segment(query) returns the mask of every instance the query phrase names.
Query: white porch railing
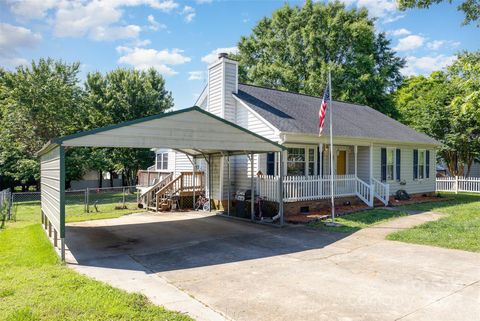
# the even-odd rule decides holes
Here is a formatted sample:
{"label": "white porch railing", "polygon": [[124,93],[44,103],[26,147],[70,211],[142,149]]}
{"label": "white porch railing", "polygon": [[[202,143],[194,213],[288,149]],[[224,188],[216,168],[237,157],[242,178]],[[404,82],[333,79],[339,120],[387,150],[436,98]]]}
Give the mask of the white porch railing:
{"label": "white porch railing", "polygon": [[[287,202],[304,201],[322,199],[328,199],[331,195],[331,180],[329,175],[325,176],[284,176],[283,181],[283,201]],[[371,187],[366,183],[354,175],[334,175],[333,189],[334,197],[357,196],[369,206],[373,206],[373,199],[371,196]],[[278,201],[279,197],[278,176],[261,176],[257,178],[257,193],[264,199],[272,201]]]}
{"label": "white porch railing", "polygon": [[381,182],[374,178],[372,178],[372,183],[374,195],[377,198],[386,206],[388,205],[390,193],[389,188],[389,184],[386,184]]}
{"label": "white porch railing", "polygon": [[436,178],[436,191],[453,192],[457,193],[460,192],[467,192],[480,193],[480,178],[476,177],[461,177],[458,176],[454,177],[440,177]]}

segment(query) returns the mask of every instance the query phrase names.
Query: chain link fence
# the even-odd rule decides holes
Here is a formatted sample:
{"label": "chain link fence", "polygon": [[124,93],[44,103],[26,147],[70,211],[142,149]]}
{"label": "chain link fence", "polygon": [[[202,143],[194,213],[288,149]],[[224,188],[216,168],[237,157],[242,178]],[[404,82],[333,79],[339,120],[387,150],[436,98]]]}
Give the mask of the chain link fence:
{"label": "chain link fence", "polygon": [[0,220],[1,218],[0,228],[3,228],[7,219],[9,219],[10,214],[11,200],[11,194],[10,189],[7,189],[0,191]]}
{"label": "chain link fence", "polygon": [[[95,214],[124,213],[131,212],[138,209],[138,191],[135,185],[125,187],[88,188],[83,190],[71,190],[65,191],[65,211],[67,218],[82,218],[89,219],[87,217]],[[41,192],[19,192],[17,193],[10,193],[8,197],[9,201],[6,217],[15,221],[20,208],[24,215],[33,212],[37,213],[40,206],[41,196]],[[0,195],[0,201],[2,200]]]}

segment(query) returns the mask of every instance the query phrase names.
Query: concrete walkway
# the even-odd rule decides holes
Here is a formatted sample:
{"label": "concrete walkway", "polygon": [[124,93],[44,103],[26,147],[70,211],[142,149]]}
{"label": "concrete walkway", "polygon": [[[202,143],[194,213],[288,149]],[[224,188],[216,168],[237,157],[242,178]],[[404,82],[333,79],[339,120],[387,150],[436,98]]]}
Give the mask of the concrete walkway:
{"label": "concrete walkway", "polygon": [[70,266],[80,272],[125,290],[144,293],[155,303],[170,309],[181,311],[199,320],[233,319],[238,320],[427,320],[437,321],[476,320],[480,314],[480,254],[384,240],[389,233],[440,218],[441,214],[427,212],[401,218],[364,229],[350,235],[324,232],[301,226],[294,226],[278,229],[193,213],[174,213],[165,215],[139,214],[116,219],[69,224],[67,245],[71,248]]}

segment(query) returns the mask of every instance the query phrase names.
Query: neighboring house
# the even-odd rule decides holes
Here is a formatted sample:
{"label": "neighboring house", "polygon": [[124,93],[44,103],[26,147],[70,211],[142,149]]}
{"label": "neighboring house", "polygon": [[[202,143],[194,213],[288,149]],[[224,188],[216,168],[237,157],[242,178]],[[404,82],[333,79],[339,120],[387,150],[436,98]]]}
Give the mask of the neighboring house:
{"label": "neighboring house", "polygon": [[[286,214],[315,208],[321,199],[328,199],[330,165],[328,128],[330,107],[325,122],[324,136],[318,137],[318,114],[322,98],[238,83],[238,64],[221,54],[218,61],[208,67],[208,84],[195,104],[214,114],[287,147],[283,163],[279,164],[277,154],[255,155],[254,173],[261,175],[257,180],[257,192],[265,198],[274,200],[276,194],[269,187],[279,173],[279,165],[284,167],[284,201],[290,203],[286,208]],[[435,150],[439,143],[433,139],[406,126],[367,106],[334,101],[333,110],[334,172],[336,176],[335,191],[337,197],[355,196],[372,206],[374,197],[387,204],[390,195],[402,188],[412,195],[435,192]],[[235,190],[250,189],[250,164],[246,156],[231,156],[230,161],[231,187],[228,186],[228,175],[227,156],[212,160],[213,189],[212,196],[218,209],[224,207],[230,190],[230,200]],[[192,163],[186,155],[172,150],[157,150],[156,166],[158,170],[177,173],[192,170]],[[200,169],[205,168],[204,162],[198,162]],[[335,87],[332,92],[335,98]]]}
{"label": "neighboring house", "polygon": [[[471,166],[470,171],[468,177],[480,177],[480,162],[478,161],[474,161]],[[452,176],[449,171],[447,166],[443,163],[439,163],[438,165],[437,163],[437,174],[441,176]],[[466,176],[468,169],[466,164],[465,163],[464,172],[464,176]]]}
{"label": "neighboring house", "polygon": [[[81,180],[75,180],[70,182],[70,190],[79,190],[89,188],[96,188],[100,187],[99,185],[100,181],[99,172],[92,170],[88,170],[83,176]],[[102,187],[111,187],[112,182],[114,187],[121,187],[123,184],[122,177],[120,173],[114,173],[113,182],[111,179],[109,172],[104,172],[102,179]]]}

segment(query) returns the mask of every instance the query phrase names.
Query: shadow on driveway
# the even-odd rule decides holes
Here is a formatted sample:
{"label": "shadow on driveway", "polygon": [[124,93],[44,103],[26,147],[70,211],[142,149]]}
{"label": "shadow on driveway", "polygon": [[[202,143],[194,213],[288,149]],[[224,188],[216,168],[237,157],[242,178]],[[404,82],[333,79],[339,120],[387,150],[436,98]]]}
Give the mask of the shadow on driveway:
{"label": "shadow on driveway", "polygon": [[138,214],[110,220],[95,221],[69,224],[66,231],[68,248],[78,264],[105,267],[112,260],[101,260],[104,258],[127,254],[155,273],[235,262],[269,257],[322,248],[349,235],[344,233],[328,233],[299,226],[280,228],[266,226],[235,220],[213,215],[209,216],[195,213],[175,213],[173,214]]}

